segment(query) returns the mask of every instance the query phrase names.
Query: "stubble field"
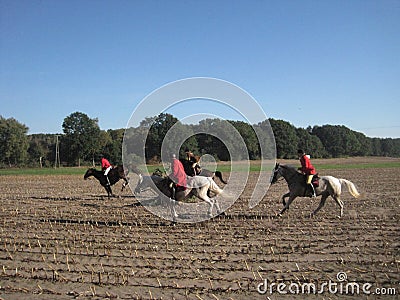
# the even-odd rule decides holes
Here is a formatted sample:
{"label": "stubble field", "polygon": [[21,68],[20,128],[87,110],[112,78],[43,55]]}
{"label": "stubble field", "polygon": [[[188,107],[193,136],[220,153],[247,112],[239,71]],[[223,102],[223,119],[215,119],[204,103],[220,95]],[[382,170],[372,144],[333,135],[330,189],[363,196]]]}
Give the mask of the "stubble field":
{"label": "stubble field", "polygon": [[[400,292],[400,189],[398,185],[400,178],[400,167],[348,168],[321,170],[319,175],[329,175],[350,180],[356,184],[363,196],[356,200],[346,191],[342,197],[345,206],[343,218],[338,218],[339,208],[330,197],[318,216],[309,219],[310,212],[318,206],[319,199],[297,198],[288,212],[278,219],[275,215],[282,207],[280,196],[288,190],[283,180],[270,187],[266,196],[258,206],[252,209],[247,207],[251,189],[247,189],[227,212],[226,216],[195,224],[172,224],[153,215],[137,202],[128,189],[120,193],[121,182],[113,189],[120,197],[108,199],[104,190],[95,179],[84,181],[83,176],[69,175],[0,176],[0,299],[242,299],[303,299],[307,297],[314,299],[356,299],[344,289],[346,283],[361,287],[357,299],[398,299]],[[312,284],[318,289],[315,294],[301,289]],[[248,187],[254,184],[257,174],[251,172]],[[336,277],[340,271],[348,278],[342,282]],[[263,295],[257,291],[257,287],[266,291]],[[362,288],[371,285],[365,294]],[[336,284],[329,290],[328,283]]]}

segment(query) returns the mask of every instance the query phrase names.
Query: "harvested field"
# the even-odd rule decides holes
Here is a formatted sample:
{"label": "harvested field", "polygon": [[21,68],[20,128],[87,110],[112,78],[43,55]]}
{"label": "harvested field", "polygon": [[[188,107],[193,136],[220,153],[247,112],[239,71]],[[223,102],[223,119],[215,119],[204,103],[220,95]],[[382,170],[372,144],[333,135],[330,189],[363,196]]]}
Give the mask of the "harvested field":
{"label": "harvested field", "polygon": [[[127,190],[120,192],[121,182],[114,190],[120,197],[108,199],[103,188],[94,180],[83,181],[83,175],[58,175],[0,176],[0,299],[6,299],[205,299],[303,299],[307,297],[313,299],[357,299],[342,287],[349,282],[360,287],[358,299],[398,299],[400,292],[400,189],[398,185],[400,178],[400,168],[380,168],[322,170],[319,175],[331,175],[352,180],[363,194],[356,200],[346,191],[342,196],[345,206],[343,218],[338,218],[339,208],[330,197],[325,206],[315,218],[309,218],[309,214],[318,206],[319,199],[299,198],[295,200],[289,211],[279,218],[273,217],[282,207],[280,196],[288,190],[286,184],[281,181],[270,188],[266,196],[256,208],[248,209],[247,204],[251,191],[247,189],[227,212],[227,216],[196,224],[172,224],[149,213]],[[324,289],[322,295],[302,292],[303,284],[314,284],[318,290]],[[269,285],[266,294],[260,294],[256,288],[266,281]],[[327,285],[330,281],[336,284],[336,293],[329,292]],[[340,282],[337,277],[338,272],[344,272],[348,280]],[[286,295],[278,292],[276,286],[284,283]],[[252,172],[248,185],[253,185],[257,174]],[[368,295],[361,290],[365,284],[370,284]],[[290,293],[298,288],[297,295]],[[271,294],[269,287],[274,284]]]}

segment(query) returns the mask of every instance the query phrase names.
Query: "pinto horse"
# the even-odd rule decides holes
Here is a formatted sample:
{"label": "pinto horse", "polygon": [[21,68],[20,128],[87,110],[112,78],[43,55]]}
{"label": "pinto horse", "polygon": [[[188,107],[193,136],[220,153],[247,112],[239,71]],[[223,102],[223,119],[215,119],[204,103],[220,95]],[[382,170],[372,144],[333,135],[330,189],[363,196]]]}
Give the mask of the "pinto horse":
{"label": "pinto horse", "polygon": [[[278,215],[282,215],[289,207],[289,206],[296,197],[304,197],[308,188],[304,175],[298,172],[296,168],[290,166],[277,163],[274,169],[274,173],[272,178],[271,183],[275,183],[282,176],[288,184],[289,192],[282,196],[282,200],[284,207]],[[319,180],[319,186],[315,188],[316,195],[322,197],[319,205],[311,215],[314,216],[324,205],[328,197],[331,196],[340,207],[340,218],[343,214],[343,203],[340,198],[342,190],[342,187],[346,187],[354,198],[358,198],[360,194],[354,184],[350,181],[345,179],[341,179],[331,176],[321,176]],[[288,203],[285,201],[285,197],[289,197]]]}
{"label": "pinto horse", "polygon": [[108,182],[106,176],[105,176],[103,171],[96,170],[95,168],[91,168],[87,170],[84,176],[85,180],[91,176],[95,177],[105,189],[107,191],[108,197],[115,196],[112,192],[111,185],[113,185],[119,181],[121,179],[125,180],[124,181],[121,191],[129,184],[128,180],[125,174],[124,169],[122,165],[118,165],[109,171],[108,176],[108,180],[109,178],[110,185],[108,185]]}
{"label": "pinto horse", "polygon": [[176,202],[177,201],[181,201],[190,197],[195,196],[204,201],[209,205],[208,216],[212,216],[213,207],[215,206],[219,216],[222,212],[216,197],[210,198],[207,194],[208,189],[217,195],[217,196],[222,194],[223,192],[213,180],[211,177],[198,176],[188,177],[187,186],[185,190],[176,191],[175,196],[176,201],[172,200],[172,194],[171,185],[174,182],[168,177],[163,177],[155,175],[149,176],[142,176],[140,173],[138,183],[135,189],[135,195],[149,188],[153,189],[158,193],[159,197],[165,196],[170,199],[169,205],[173,221],[177,221],[178,215],[175,209]]}

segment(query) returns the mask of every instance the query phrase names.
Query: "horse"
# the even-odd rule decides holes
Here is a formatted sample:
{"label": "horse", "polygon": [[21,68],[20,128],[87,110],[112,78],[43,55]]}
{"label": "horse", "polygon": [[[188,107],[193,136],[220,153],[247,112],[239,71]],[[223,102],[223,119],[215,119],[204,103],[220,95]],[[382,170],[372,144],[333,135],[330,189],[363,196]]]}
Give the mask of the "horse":
{"label": "horse", "polygon": [[[286,180],[290,191],[282,196],[282,202],[284,207],[278,215],[279,217],[285,212],[296,197],[304,197],[309,189],[305,179],[305,175],[298,172],[296,168],[290,166],[277,163],[275,167],[271,183],[276,183],[279,178],[282,177]],[[316,196],[322,196],[319,205],[311,215],[314,216],[324,205],[328,197],[331,196],[340,207],[340,217],[343,217],[343,203],[340,197],[343,186],[347,188],[350,193],[354,198],[358,198],[360,194],[354,184],[350,181],[345,179],[341,179],[331,176],[321,176],[319,179],[319,186],[315,188]],[[288,196],[289,198],[288,202],[284,201]]]}
{"label": "horse", "polygon": [[170,198],[170,209],[174,223],[178,217],[175,208],[176,201],[181,201],[193,196],[195,196],[204,201],[209,205],[208,214],[211,217],[214,204],[217,210],[217,214],[221,214],[221,210],[218,202],[216,198],[210,198],[207,194],[208,189],[217,195],[222,194],[223,190],[219,188],[217,184],[210,177],[198,176],[188,177],[187,182],[187,186],[185,190],[177,190],[175,193],[175,202],[172,198],[172,190],[171,186],[174,182],[168,177],[162,177],[157,175],[145,176],[139,174],[139,180],[134,193],[139,193],[149,188],[151,188],[157,192],[161,196],[165,196]]}
{"label": "horse", "polygon": [[109,171],[108,176],[109,181],[110,185],[108,183],[106,176],[105,176],[103,171],[96,170],[95,168],[89,168],[86,172],[84,176],[85,180],[91,176],[94,176],[100,183],[105,189],[107,191],[108,197],[115,196],[112,192],[111,185],[113,185],[119,181],[121,179],[125,180],[124,181],[121,191],[129,184],[128,180],[124,171],[124,169],[122,165],[118,165]]}
{"label": "horse", "polygon": [[157,175],[153,173],[153,175],[147,176],[143,176],[140,172],[139,175],[139,179],[136,187],[134,191],[135,195],[148,190],[152,190],[156,192],[159,196],[160,194],[160,189],[157,188],[157,184],[161,184],[159,183],[166,178],[161,175]]}
{"label": "horse", "polygon": [[186,174],[189,176],[197,176],[195,175],[206,177],[211,177],[213,180],[215,175],[222,183],[227,184],[227,182],[223,179],[221,171],[217,171],[213,172],[207,169],[201,168],[198,162],[188,161],[190,160],[184,159],[179,159],[183,166]]}

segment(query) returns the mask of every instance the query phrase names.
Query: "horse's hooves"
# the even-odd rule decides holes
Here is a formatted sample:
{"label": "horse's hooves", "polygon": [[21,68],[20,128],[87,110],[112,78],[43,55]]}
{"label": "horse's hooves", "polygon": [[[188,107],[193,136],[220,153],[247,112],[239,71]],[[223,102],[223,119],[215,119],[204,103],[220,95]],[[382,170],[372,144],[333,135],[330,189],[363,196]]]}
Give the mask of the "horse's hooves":
{"label": "horse's hooves", "polygon": [[175,222],[176,222],[179,216],[178,214],[173,214],[172,217],[172,221]]}

